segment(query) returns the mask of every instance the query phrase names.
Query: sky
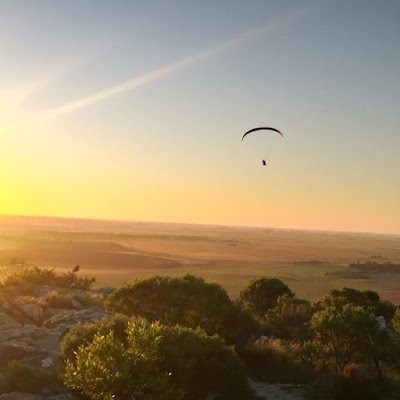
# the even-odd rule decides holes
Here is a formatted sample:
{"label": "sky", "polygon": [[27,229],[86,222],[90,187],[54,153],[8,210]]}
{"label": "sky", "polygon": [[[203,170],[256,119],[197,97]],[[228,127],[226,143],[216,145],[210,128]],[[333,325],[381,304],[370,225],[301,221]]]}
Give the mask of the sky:
{"label": "sky", "polygon": [[[396,0],[250,0],[168,0],[85,0],[0,0],[0,214],[32,215],[309,229],[388,233],[400,234],[400,129],[400,2]],[[271,126],[280,130],[284,137],[266,131],[250,135],[241,141],[243,133],[256,126]]]}

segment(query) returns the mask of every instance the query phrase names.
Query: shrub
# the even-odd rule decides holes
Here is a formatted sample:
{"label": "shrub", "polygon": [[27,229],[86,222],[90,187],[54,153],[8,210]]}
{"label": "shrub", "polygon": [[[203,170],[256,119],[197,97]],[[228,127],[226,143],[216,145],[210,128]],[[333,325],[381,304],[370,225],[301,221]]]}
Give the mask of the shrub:
{"label": "shrub", "polygon": [[[182,399],[197,400],[211,393],[218,399],[244,400],[251,397],[243,366],[233,350],[225,346],[223,341],[216,336],[211,337],[199,329],[195,330],[178,326],[168,327],[155,322],[149,323],[143,319],[137,318],[128,322],[124,335],[117,334],[111,329],[106,333],[94,333],[91,340],[86,339],[76,350],[77,340],[69,338],[71,331],[66,336],[66,340],[70,345],[67,352],[64,348],[65,360],[65,384],[91,399],[98,400],[129,397],[138,392],[142,393],[145,399],[174,400]],[[95,326],[109,326],[110,320]],[[90,324],[87,333],[92,331],[95,324]],[[71,333],[76,338],[76,331]]]}
{"label": "shrub", "polygon": [[265,323],[268,334],[278,338],[300,340],[304,341],[310,339],[311,333],[309,327],[312,311],[311,305],[309,301],[285,295],[278,298],[276,306],[268,312],[265,317],[266,319]]}
{"label": "shrub", "polygon": [[74,300],[69,293],[60,293],[59,291],[53,290],[45,295],[44,297],[40,299],[40,304],[47,307],[51,308],[70,309],[74,309],[75,307]]}
{"label": "shrub", "polygon": [[286,341],[275,338],[269,338],[265,340],[256,342],[247,346],[240,353],[241,358],[245,361],[247,367],[251,375],[256,379],[270,382],[287,383],[308,383],[312,380],[314,372],[312,365],[304,353],[303,347],[300,342],[292,341]]}
{"label": "shrub", "polygon": [[[65,372],[65,384],[75,390],[93,400],[108,400],[134,397],[135,393],[145,393],[147,398],[168,398],[176,400],[182,398],[181,391],[173,387],[167,375],[163,376],[158,367],[158,344],[160,333],[160,326],[156,324],[148,325],[144,320],[130,321],[127,331],[128,346],[124,346],[122,342],[115,339],[113,331],[105,335],[97,333],[89,344],[79,348],[74,362],[67,361]],[[164,384],[159,384],[161,379]],[[162,388],[163,392],[158,392]]]}
{"label": "shrub", "polygon": [[47,285],[53,288],[63,288],[74,289],[89,290],[95,281],[95,278],[83,277],[78,277],[79,266],[74,267],[71,271],[57,275],[54,270],[54,269],[40,268],[36,266],[24,266],[14,274],[9,274],[1,285],[3,289],[10,290],[16,289],[20,293],[31,294],[37,286]]}
{"label": "shrub", "polygon": [[216,335],[210,337],[201,329],[194,329],[177,326],[171,327],[164,327],[160,343],[161,363],[162,370],[170,372],[172,381],[179,387],[183,389],[185,394],[185,399],[202,399],[212,393],[216,399],[244,400],[252,397],[247,381],[245,368],[232,348],[225,346],[224,341]]}
{"label": "shrub", "polygon": [[187,274],[180,277],[156,276],[146,279],[137,281],[133,284],[126,284],[111,294],[106,302],[106,308],[129,316],[136,315],[141,316],[150,321],[158,321],[171,326],[177,324],[191,328],[202,327],[209,335],[217,334],[226,339],[229,344],[244,345],[247,341],[252,331],[257,329],[257,325],[251,315],[241,310],[239,306],[232,301],[224,289],[216,283],[206,283],[202,278]]}
{"label": "shrub", "polygon": [[81,268],[77,264],[72,270],[57,276],[56,282],[60,287],[72,289],[89,290],[92,286],[95,281],[95,278],[86,276],[82,277],[78,277],[77,274]]}
{"label": "shrub", "polygon": [[247,287],[240,292],[238,302],[243,308],[249,308],[256,315],[260,317],[264,317],[266,313],[277,305],[278,298],[285,295],[289,297],[294,297],[294,293],[280,280],[275,278],[259,277],[251,280]]}
{"label": "shrub", "polygon": [[59,356],[61,360],[65,362],[66,360],[73,361],[79,348],[79,347],[86,346],[93,341],[96,334],[107,335],[111,330],[114,334],[115,339],[124,343],[126,342],[126,331],[129,319],[129,318],[120,314],[112,316],[107,316],[93,323],[89,323],[85,324],[79,323],[72,327],[66,334],[61,342]]}
{"label": "shrub", "polygon": [[13,257],[7,260],[3,259],[2,261],[0,258],[0,283],[7,279],[9,277],[17,275],[24,269],[27,267],[26,263],[24,259],[19,259],[15,257]]}

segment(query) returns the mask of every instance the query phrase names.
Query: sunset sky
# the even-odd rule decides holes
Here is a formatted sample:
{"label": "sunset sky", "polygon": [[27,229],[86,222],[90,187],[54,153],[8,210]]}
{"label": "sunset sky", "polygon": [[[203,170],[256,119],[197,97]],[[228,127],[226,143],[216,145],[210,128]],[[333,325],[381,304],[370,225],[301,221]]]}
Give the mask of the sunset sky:
{"label": "sunset sky", "polygon": [[[312,1],[294,0],[148,0],[64,0],[0,0],[0,214],[34,215],[178,222],[392,233],[400,233],[400,0],[351,0]],[[270,132],[260,132],[240,141],[244,131],[259,125],[272,126],[282,130],[284,139]],[[267,158],[267,167],[262,167],[262,158]]]}

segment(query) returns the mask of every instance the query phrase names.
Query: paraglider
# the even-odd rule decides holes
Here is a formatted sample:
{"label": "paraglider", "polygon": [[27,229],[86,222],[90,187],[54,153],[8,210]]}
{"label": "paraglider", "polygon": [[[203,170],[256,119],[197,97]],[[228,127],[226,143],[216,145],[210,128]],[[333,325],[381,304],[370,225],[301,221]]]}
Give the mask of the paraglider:
{"label": "paraglider", "polygon": [[270,130],[276,132],[282,136],[283,138],[283,134],[278,130],[274,128],[270,127],[259,127],[251,129],[249,131],[245,132],[242,138],[242,142],[244,138],[244,137],[250,133],[261,130]]}
{"label": "paraglider", "polygon": [[[251,129],[244,133],[241,140],[243,141],[244,138],[249,134],[257,131],[266,130],[275,132],[281,136],[283,137],[283,136],[282,132],[275,128],[271,127],[258,127]],[[262,165],[266,167],[267,163],[265,159],[262,159]]]}

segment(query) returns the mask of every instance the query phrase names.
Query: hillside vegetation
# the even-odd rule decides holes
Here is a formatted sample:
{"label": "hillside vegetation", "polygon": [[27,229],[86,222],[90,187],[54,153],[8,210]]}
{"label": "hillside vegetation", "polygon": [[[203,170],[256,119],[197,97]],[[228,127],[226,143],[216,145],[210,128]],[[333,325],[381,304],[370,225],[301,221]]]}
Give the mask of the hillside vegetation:
{"label": "hillside vegetation", "polygon": [[[366,399],[393,398],[400,393],[400,307],[382,300],[376,292],[346,288],[332,290],[314,303],[298,297],[289,287],[277,278],[262,276],[253,278],[241,291],[237,299],[232,299],[221,285],[191,274],[176,276],[153,276],[125,284],[115,289],[100,291],[92,289],[94,278],[79,277],[79,266],[66,273],[58,274],[53,270],[15,263],[2,271],[6,273],[0,288],[2,321],[12,321],[14,333],[10,334],[10,322],[0,324],[0,336],[11,338],[30,325],[32,334],[38,335],[38,329],[59,335],[56,358],[49,369],[35,364],[32,357],[21,357],[14,342],[3,342],[1,349],[0,388],[3,393],[16,391],[53,394],[72,391],[75,397],[97,400],[120,399],[172,400],[231,399],[236,400],[256,399],[251,382],[307,384],[316,399]],[[79,319],[81,315],[87,315],[90,310],[90,318]],[[67,318],[75,323],[66,324]]]}

